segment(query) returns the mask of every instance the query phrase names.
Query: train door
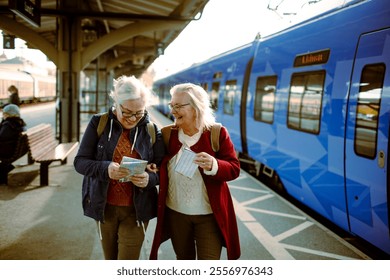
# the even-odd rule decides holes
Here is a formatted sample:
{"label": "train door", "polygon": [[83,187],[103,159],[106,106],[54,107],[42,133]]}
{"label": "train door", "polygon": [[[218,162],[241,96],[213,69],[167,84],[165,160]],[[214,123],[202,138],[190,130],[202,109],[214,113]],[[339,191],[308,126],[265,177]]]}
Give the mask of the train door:
{"label": "train door", "polygon": [[361,36],[355,58],[348,105],[347,119],[345,178],[350,227],[351,232],[362,237],[388,253],[390,253],[389,210],[389,142],[390,86],[390,28]]}

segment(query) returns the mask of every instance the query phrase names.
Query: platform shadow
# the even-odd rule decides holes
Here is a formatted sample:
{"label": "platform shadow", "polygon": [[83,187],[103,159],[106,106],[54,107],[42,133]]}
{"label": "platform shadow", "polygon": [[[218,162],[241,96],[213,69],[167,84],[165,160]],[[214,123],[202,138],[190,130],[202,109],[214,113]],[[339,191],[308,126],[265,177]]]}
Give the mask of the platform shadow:
{"label": "platform shadow", "polygon": [[6,201],[7,200],[11,200],[21,193],[39,188],[41,188],[41,186],[34,184],[34,180],[35,181],[39,174],[39,169],[34,170],[26,170],[18,172],[13,172],[8,175],[8,186],[0,186],[0,200]]}

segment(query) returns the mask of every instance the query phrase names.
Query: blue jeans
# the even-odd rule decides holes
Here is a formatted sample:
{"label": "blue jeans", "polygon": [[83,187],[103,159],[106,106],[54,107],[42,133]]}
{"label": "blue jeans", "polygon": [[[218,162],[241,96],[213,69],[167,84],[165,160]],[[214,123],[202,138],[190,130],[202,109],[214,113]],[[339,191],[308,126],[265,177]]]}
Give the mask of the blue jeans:
{"label": "blue jeans", "polygon": [[106,260],[138,260],[144,239],[145,233],[148,223],[144,223],[144,226],[137,223],[135,210],[133,206],[115,206],[107,204],[105,210],[105,223],[98,223],[99,230],[104,256]]}

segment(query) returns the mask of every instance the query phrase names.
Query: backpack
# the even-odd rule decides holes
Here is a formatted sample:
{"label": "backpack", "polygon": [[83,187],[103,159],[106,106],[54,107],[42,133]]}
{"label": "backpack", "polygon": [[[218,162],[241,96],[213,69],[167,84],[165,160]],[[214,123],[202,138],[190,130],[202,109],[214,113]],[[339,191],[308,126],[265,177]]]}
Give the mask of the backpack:
{"label": "backpack", "polygon": [[[107,112],[100,115],[99,123],[97,129],[97,134],[99,138],[102,134],[104,130],[107,123],[109,114]],[[148,123],[147,124],[148,132],[151,138],[151,141],[152,145],[155,143],[156,139],[156,133],[154,123],[150,122]]]}
{"label": "backpack", "polygon": [[[214,152],[218,152],[219,150],[219,139],[221,127],[222,126],[221,123],[215,123],[211,128],[211,145]],[[163,137],[164,143],[167,150],[168,150],[168,146],[170,137],[171,130],[174,125],[173,124],[163,127],[161,130]]]}

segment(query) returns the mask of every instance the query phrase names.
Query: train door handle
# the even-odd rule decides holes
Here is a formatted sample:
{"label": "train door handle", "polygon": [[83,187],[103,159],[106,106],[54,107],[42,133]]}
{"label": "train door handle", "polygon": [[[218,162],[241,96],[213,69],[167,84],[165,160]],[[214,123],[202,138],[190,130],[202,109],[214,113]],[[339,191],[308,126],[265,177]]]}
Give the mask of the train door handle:
{"label": "train door handle", "polygon": [[378,165],[380,168],[384,168],[385,166],[385,152],[382,150],[380,150],[378,156]]}

